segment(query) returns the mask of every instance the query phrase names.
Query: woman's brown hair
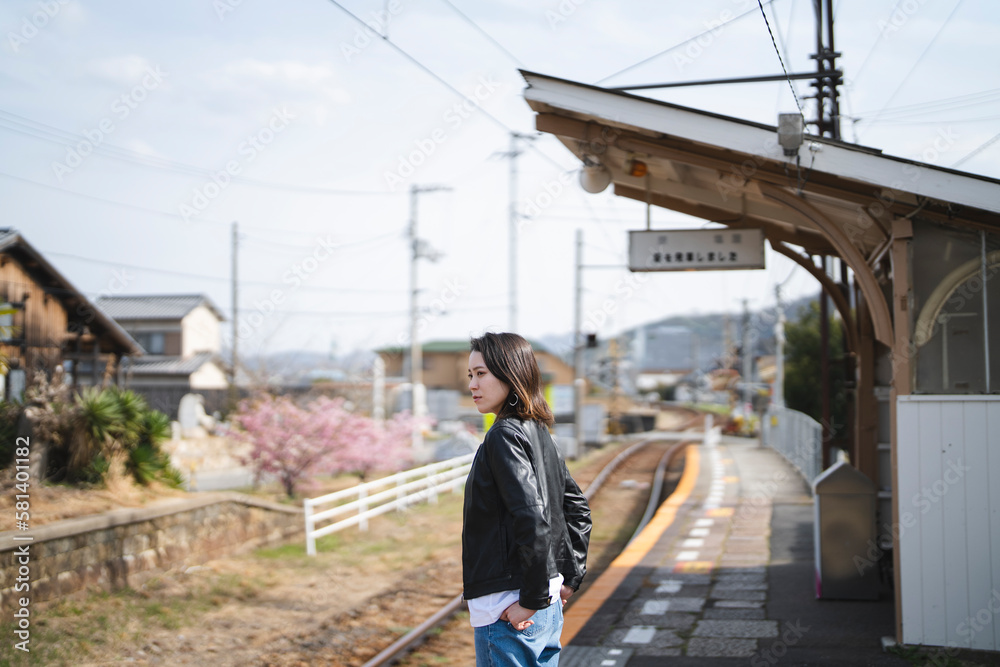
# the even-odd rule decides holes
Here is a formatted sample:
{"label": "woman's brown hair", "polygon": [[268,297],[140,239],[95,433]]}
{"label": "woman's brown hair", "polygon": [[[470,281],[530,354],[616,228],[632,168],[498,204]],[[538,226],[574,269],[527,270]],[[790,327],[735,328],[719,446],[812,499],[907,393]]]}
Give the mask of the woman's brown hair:
{"label": "woman's brown hair", "polygon": [[520,335],[512,333],[487,333],[471,339],[471,350],[482,354],[486,367],[491,373],[510,387],[510,393],[497,414],[497,418],[512,417],[524,420],[535,420],[549,426],[555,422],[550,408],[544,398],[540,372],[530,343]]}

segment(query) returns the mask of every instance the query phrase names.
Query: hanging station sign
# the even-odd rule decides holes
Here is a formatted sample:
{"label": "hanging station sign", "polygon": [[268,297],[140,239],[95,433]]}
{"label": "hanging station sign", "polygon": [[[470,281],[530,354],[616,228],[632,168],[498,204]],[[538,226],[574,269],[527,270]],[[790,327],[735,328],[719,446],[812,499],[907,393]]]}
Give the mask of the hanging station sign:
{"label": "hanging station sign", "polygon": [[634,272],[664,271],[765,269],[764,240],[763,229],[696,229],[688,230],[629,231],[629,269]]}

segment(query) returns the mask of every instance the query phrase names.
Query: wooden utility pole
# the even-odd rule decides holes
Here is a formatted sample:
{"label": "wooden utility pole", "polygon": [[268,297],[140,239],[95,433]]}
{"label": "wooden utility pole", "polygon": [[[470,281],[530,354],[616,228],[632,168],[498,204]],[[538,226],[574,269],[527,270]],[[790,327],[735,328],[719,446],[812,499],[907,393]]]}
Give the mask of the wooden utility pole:
{"label": "wooden utility pole", "polygon": [[421,186],[414,184],[410,190],[410,214],[409,237],[411,248],[410,287],[410,363],[411,385],[411,413],[415,419],[412,434],[412,445],[415,451],[421,448],[423,441],[423,427],[422,418],[427,415],[425,391],[422,379],[422,348],[419,339],[419,307],[418,260],[422,257],[434,260],[439,256],[428,249],[418,236],[417,212],[419,194],[424,193],[451,189],[443,186]]}
{"label": "wooden utility pole", "polygon": [[230,401],[234,409],[238,398],[237,376],[238,360],[238,224],[235,220],[232,224],[231,253],[231,276],[232,308],[232,334],[230,380]]}

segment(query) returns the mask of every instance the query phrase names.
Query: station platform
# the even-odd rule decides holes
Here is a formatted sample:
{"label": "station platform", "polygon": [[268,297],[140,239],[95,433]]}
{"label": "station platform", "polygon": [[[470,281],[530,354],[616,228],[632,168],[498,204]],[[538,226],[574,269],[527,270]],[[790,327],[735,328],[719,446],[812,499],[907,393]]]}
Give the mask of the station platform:
{"label": "station platform", "polygon": [[780,455],[752,440],[724,436],[717,445],[690,445],[680,484],[645,528],[599,578],[567,609],[560,663],[563,667],[631,667],[707,665],[861,665],[905,667],[911,663],[882,649],[882,638],[894,635],[893,599],[886,589],[877,601],[816,600],[813,539],[813,503],[807,483]]}

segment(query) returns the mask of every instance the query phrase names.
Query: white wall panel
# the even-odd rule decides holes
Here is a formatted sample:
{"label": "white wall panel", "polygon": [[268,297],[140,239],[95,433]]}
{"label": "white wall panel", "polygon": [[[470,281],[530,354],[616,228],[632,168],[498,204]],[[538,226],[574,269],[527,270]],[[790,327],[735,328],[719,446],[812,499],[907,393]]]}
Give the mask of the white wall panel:
{"label": "white wall panel", "polygon": [[897,406],[899,490],[900,578],[904,643],[951,646],[1000,651],[1000,397],[986,396],[899,396]]}

